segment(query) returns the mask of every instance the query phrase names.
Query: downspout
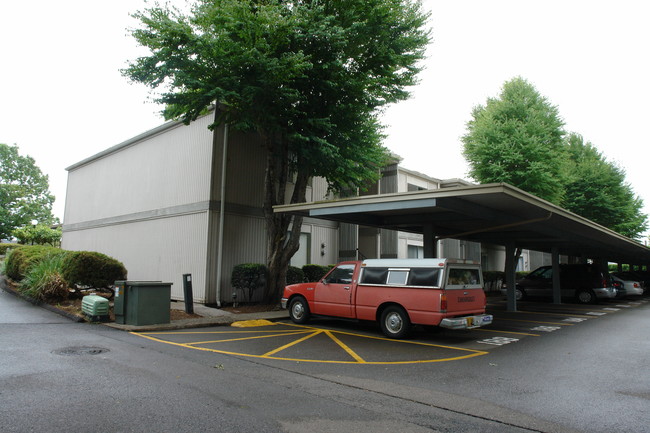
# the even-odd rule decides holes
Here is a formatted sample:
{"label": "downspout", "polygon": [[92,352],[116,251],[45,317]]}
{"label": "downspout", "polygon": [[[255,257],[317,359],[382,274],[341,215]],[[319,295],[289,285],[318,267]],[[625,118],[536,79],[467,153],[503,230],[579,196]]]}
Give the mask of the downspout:
{"label": "downspout", "polygon": [[221,179],[220,202],[220,208],[219,231],[217,251],[218,255],[216,276],[217,280],[216,296],[217,298],[217,307],[221,307],[221,280],[222,274],[223,252],[225,209],[226,176],[227,160],[228,130],[229,130],[227,122],[224,126],[223,149],[222,158]]}

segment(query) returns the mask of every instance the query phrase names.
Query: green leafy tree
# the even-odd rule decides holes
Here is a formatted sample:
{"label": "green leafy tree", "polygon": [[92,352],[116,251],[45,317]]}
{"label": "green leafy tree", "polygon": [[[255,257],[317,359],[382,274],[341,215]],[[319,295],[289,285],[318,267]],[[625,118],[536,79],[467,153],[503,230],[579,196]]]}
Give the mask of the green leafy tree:
{"label": "green leafy tree", "polygon": [[583,137],[578,134],[573,133],[568,135],[566,142],[570,165],[570,169],[567,173],[563,206],[571,211],[631,238],[637,239],[647,228],[647,215],[642,213],[643,203],[642,199],[635,195],[631,187],[625,180],[625,172],[615,164],[606,160],[602,154],[589,142],[585,143]]}
{"label": "green leafy tree", "polygon": [[474,108],[471,119],[467,125],[467,134],[461,138],[465,147],[463,153],[470,166],[470,175],[480,183],[505,182],[556,204],[561,203],[563,190],[564,162],[563,123],[556,107],[550,104],[547,99],[540,95],[533,85],[520,76],[504,83],[500,96],[496,98],[488,98],[486,105],[480,105]]}
{"label": "green leafy tree", "polygon": [[55,199],[49,191],[48,176],[43,174],[36,165],[34,159],[29,156],[21,156],[16,145],[9,145],[0,143],[0,239],[8,239],[14,229],[28,225],[34,220],[44,224],[52,224],[58,222],[52,214],[52,206]]}
{"label": "green leafy tree", "polygon": [[264,208],[268,240],[267,262],[270,275],[265,300],[277,298],[285,282],[289,260],[298,249],[302,217],[273,214],[273,205],[307,201],[305,193],[309,178],[323,176],[335,192],[363,187],[378,177],[378,167],[384,164],[388,152],[381,146],[382,132],[378,117],[383,106],[407,98],[406,86],[414,85],[430,34],[424,28],[427,18],[419,1],[399,0],[201,0],[194,4],[190,15],[158,6],[134,14],[142,26],[132,31],[133,37],[151,53],[130,63],[124,74],[132,80],[160,90],[157,101],[165,105],[165,117],[190,123],[216,103],[214,127],[226,123],[240,130],[257,132],[264,140],[267,159]]}
{"label": "green leafy tree", "polygon": [[45,225],[39,224],[34,226],[27,226],[13,230],[12,235],[22,244],[30,244],[43,245],[48,244],[54,246],[58,246],[60,243],[62,232],[60,228],[54,229]]}

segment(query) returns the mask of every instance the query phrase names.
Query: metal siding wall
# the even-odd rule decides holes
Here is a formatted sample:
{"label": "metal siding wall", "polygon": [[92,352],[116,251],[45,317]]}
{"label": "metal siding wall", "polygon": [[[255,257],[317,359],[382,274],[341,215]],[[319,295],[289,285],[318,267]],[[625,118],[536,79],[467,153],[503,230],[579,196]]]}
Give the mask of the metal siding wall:
{"label": "metal siding wall", "polygon": [[[226,214],[224,228],[224,253],[222,265],[221,294],[221,300],[224,302],[232,302],[232,293],[231,278],[232,270],[236,265],[246,263],[255,263],[266,264],[266,239],[265,220],[261,218],[237,214]],[[258,292],[252,301],[260,301],[262,293]],[[238,293],[239,301],[247,300],[241,297],[241,293]],[[216,266],[215,262],[207,266]]]}
{"label": "metal siding wall", "polygon": [[64,224],[72,224],[139,212],[204,201],[209,200],[209,194],[212,145],[212,132],[206,128],[213,116],[208,115],[187,126],[179,125],[82,166],[69,171]]}
{"label": "metal siding wall", "polygon": [[356,250],[358,246],[358,226],[353,224],[341,223],[339,226],[339,245],[338,260],[356,260]]}
{"label": "metal siding wall", "polygon": [[[338,232],[336,227],[330,227],[313,224],[311,228],[312,243],[311,260],[312,264],[324,265],[328,265],[337,263],[338,253]],[[321,243],[325,243],[325,255],[321,257]]]}
{"label": "metal siding wall", "polygon": [[128,270],[128,280],[160,280],[173,283],[172,290],[172,299],[183,299],[182,275],[186,273],[192,274],[194,298],[195,302],[205,302],[206,297],[205,260],[206,262],[207,212],[145,221],[91,229],[66,232],[62,248],[72,250],[81,250],[98,251],[120,260]]}

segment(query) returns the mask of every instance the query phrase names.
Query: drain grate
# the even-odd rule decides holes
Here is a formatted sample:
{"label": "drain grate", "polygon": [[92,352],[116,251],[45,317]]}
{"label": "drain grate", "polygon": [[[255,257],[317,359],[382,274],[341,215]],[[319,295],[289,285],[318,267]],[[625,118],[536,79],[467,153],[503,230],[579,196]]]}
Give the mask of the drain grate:
{"label": "drain grate", "polygon": [[95,355],[107,352],[110,350],[108,349],[97,347],[69,347],[53,351],[54,354],[61,355],[71,356],[78,355]]}

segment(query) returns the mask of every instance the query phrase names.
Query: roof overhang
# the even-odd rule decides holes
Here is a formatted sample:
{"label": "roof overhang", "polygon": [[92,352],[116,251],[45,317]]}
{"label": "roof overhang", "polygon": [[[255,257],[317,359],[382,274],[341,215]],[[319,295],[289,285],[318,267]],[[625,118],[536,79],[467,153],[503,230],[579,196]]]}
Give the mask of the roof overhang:
{"label": "roof overhang", "polygon": [[560,254],[606,259],[613,262],[637,264],[650,264],[650,249],[631,239],[510,185],[501,183],[392,194],[365,196],[329,201],[277,206],[273,208],[276,213],[287,213],[334,221],[415,233],[424,233],[426,227],[432,227],[437,238],[453,238],[500,245],[514,245],[521,248],[547,252],[556,247]]}

